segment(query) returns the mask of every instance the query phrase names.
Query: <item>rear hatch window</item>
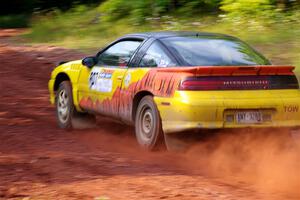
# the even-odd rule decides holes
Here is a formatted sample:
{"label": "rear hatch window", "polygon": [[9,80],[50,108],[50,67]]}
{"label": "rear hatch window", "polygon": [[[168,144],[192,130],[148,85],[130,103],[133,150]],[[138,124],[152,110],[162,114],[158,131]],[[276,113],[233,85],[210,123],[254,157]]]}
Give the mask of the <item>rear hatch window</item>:
{"label": "rear hatch window", "polygon": [[245,43],[235,38],[229,37],[222,37],[202,36],[196,37],[174,37],[164,38],[160,40],[178,57],[185,62],[186,65],[193,66],[228,66],[263,65],[270,65],[271,63],[263,56]]}

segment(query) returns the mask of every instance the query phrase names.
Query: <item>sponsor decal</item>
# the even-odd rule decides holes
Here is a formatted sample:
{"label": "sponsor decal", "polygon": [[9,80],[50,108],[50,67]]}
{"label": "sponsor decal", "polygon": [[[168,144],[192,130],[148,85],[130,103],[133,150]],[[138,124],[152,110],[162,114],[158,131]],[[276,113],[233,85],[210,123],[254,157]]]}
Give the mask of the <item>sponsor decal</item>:
{"label": "sponsor decal", "polygon": [[90,90],[93,90],[101,92],[111,92],[112,90],[112,77],[114,70],[107,70],[95,67],[94,67],[91,72],[90,74],[89,81],[89,86]]}
{"label": "sponsor decal", "polygon": [[124,81],[125,88],[126,87],[128,87],[131,81],[131,75],[132,74],[128,73],[125,78]]}
{"label": "sponsor decal", "polygon": [[289,113],[294,112],[292,113],[297,112],[298,112],[299,108],[298,105],[286,105],[288,106],[284,106],[284,111],[287,112],[291,112]]}

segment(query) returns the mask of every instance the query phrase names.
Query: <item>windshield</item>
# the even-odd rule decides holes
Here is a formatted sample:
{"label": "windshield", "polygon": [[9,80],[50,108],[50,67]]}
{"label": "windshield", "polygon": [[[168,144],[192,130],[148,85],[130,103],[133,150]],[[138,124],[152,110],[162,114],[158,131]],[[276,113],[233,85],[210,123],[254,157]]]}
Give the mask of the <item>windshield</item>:
{"label": "windshield", "polygon": [[239,40],[227,37],[223,38],[213,37],[170,37],[162,39],[162,41],[167,47],[187,64],[193,66],[230,66],[253,65],[269,65],[270,63],[268,60],[245,43]]}

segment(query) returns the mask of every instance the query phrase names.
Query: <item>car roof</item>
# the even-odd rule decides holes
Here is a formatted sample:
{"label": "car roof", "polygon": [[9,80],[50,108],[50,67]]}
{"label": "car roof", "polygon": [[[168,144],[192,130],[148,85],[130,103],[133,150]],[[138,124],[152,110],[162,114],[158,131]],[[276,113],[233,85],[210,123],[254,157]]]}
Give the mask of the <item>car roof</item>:
{"label": "car roof", "polygon": [[235,38],[233,37],[228,35],[217,33],[200,32],[184,31],[163,31],[161,32],[148,32],[138,33],[128,34],[124,36],[127,37],[136,37],[153,38],[158,39],[172,37],[189,37],[193,36],[200,37],[210,37],[215,38],[213,37],[220,38]]}

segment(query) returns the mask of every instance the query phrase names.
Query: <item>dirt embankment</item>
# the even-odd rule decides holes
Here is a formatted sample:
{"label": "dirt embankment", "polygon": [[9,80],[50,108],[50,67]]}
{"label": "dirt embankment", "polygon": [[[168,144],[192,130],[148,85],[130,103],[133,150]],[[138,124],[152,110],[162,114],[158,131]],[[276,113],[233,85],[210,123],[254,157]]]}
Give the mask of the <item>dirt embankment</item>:
{"label": "dirt embankment", "polygon": [[52,69],[57,61],[77,59],[82,57],[81,53],[50,46],[28,46],[12,44],[9,39],[18,31],[0,31],[0,58],[1,62],[0,79],[0,199],[21,199],[27,197],[31,199],[158,199],[239,199],[300,199],[300,151],[298,146],[291,148],[285,146],[280,138],[275,136],[276,132],[270,136],[266,134],[226,134],[196,145],[191,150],[184,154],[178,154],[163,152],[146,153],[142,151],[136,144],[132,128],[124,126],[102,118],[98,118],[98,128],[81,131],[66,132],[57,128],[55,120],[54,108],[49,105],[47,87],[47,83]]}

